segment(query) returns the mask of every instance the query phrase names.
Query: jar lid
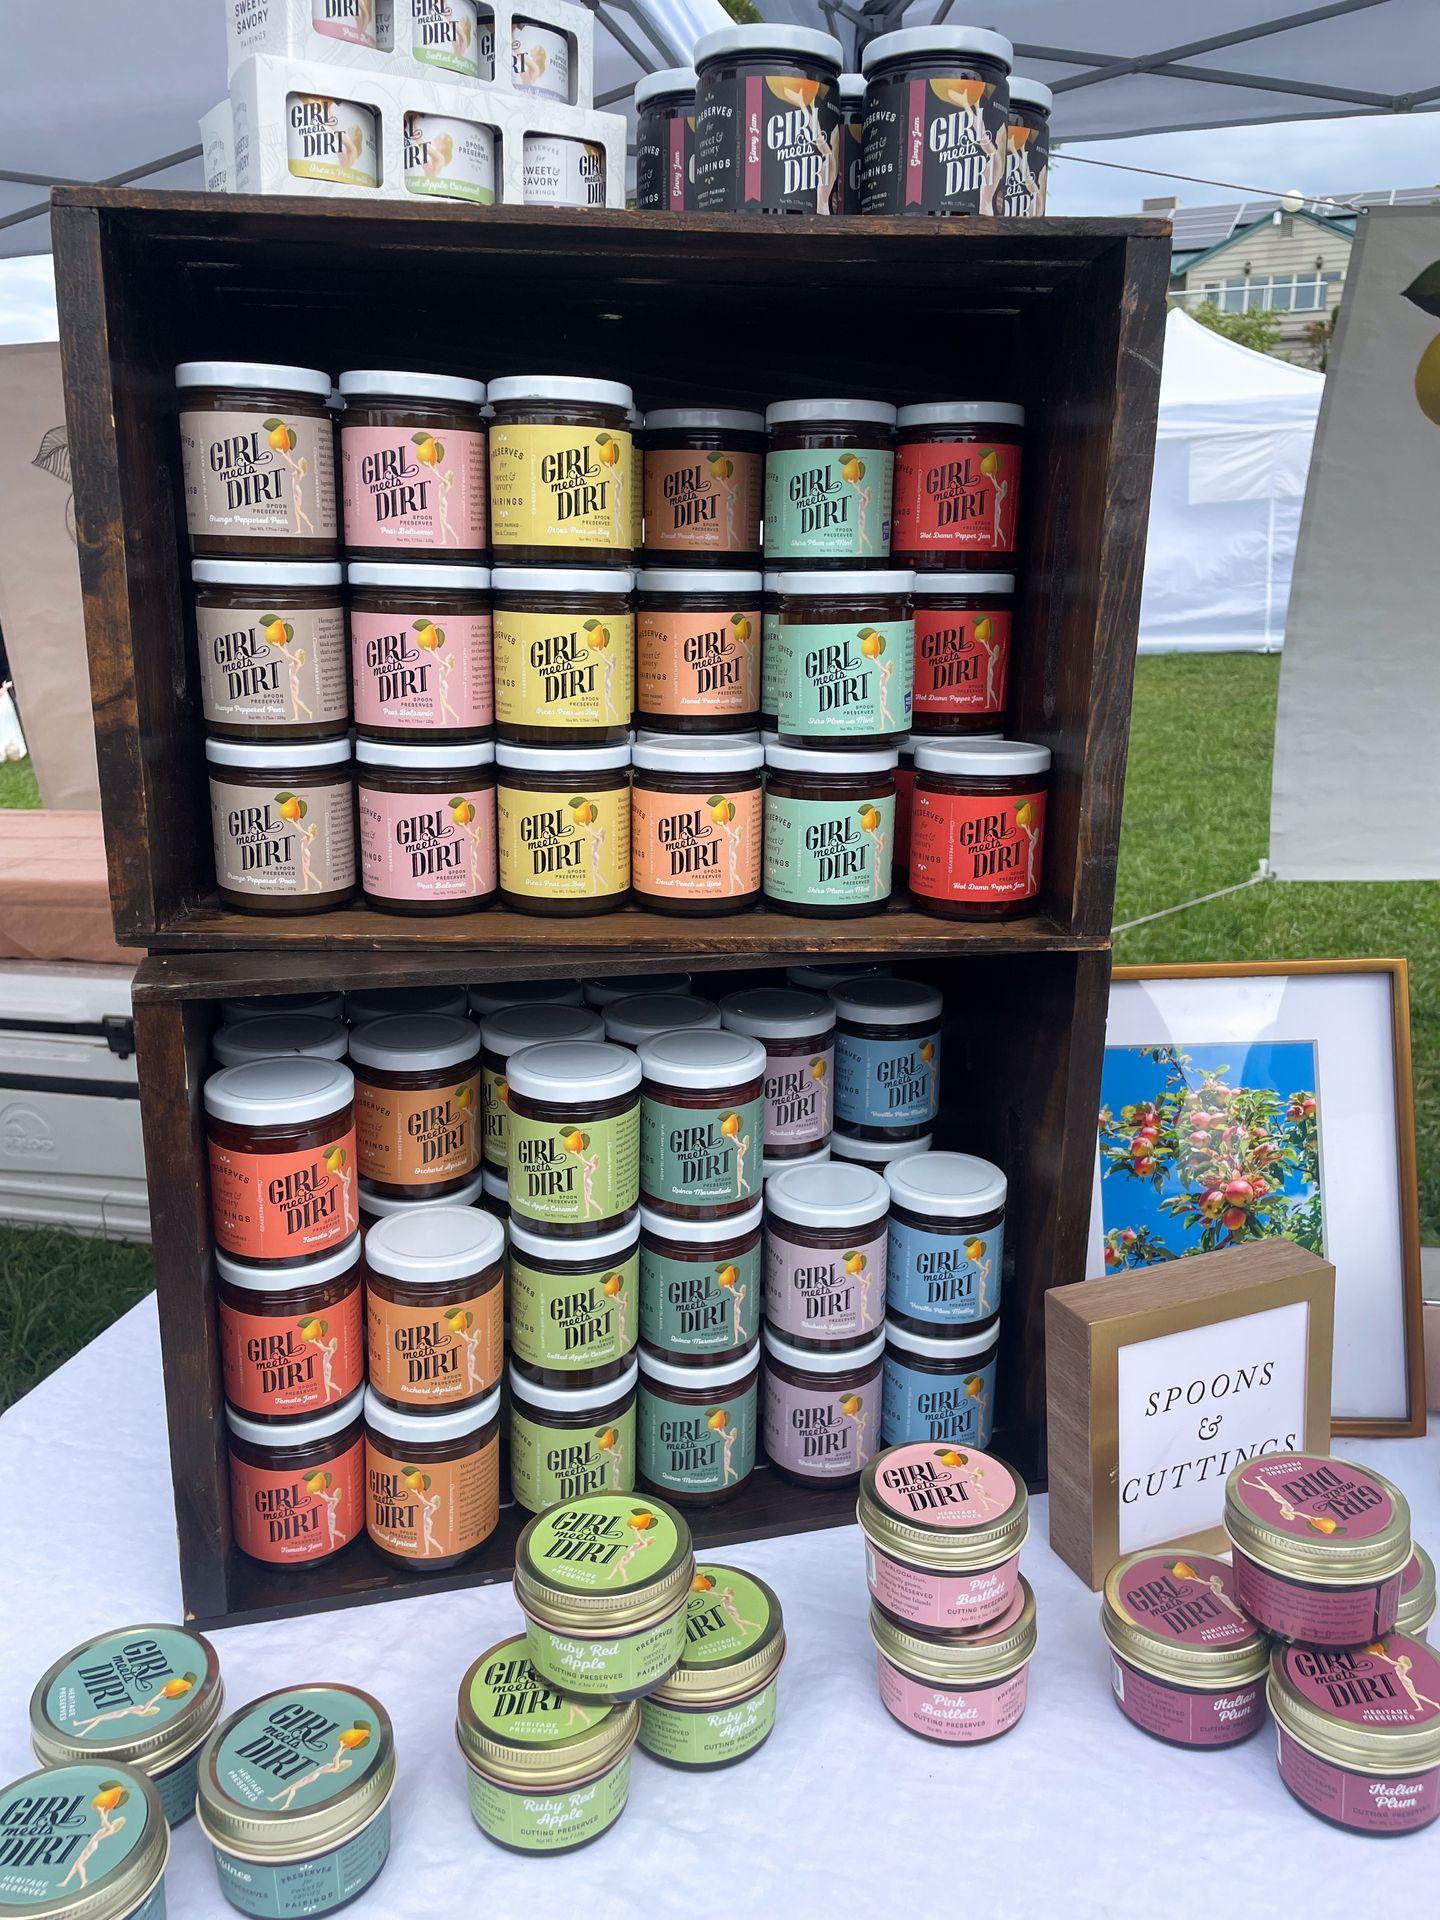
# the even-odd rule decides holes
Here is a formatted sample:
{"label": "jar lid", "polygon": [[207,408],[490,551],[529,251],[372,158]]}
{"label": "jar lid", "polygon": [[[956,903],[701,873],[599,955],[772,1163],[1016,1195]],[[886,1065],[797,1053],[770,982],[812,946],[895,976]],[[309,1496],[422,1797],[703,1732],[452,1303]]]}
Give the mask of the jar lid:
{"label": "jar lid", "polygon": [[827,994],[838,984],[863,977],[892,974],[893,962],[846,962],[828,963],[797,963],[786,968],[786,978],[791,985],[821,994]]}
{"label": "jar lid", "polygon": [[1224,1526],[1232,1545],[1268,1571],[1291,1579],[1317,1581],[1330,1585],[1369,1585],[1403,1571],[1412,1554],[1409,1505],[1398,1489],[1374,1470],[1317,1453],[1269,1454],[1236,1464],[1225,1485]]}
{"label": "jar lid", "polygon": [[560,1041],[527,1045],[508,1057],[507,1074],[511,1092],[539,1101],[578,1104],[601,1102],[627,1093],[639,1087],[641,1070],[637,1056],[624,1047],[604,1041]]}
{"label": "jar lid", "polygon": [[972,55],[1001,62],[1008,70],[1013,63],[1014,50],[1011,42],[999,33],[977,27],[932,25],[897,30],[880,36],[870,42],[861,56],[861,73],[868,77],[875,67],[889,60],[916,55]]}
{"label": "jar lid", "polygon": [[311,1415],[287,1419],[282,1424],[255,1420],[241,1413],[227,1401],[224,1407],[225,1423],[239,1438],[255,1446],[268,1449],[306,1447],[336,1437],[362,1416],[365,1387],[357,1387],[348,1398],[334,1406]]}
{"label": "jar lid", "polygon": [[831,1160],[831,1141],[827,1140],[803,1154],[781,1159],[765,1156],[762,1160],[762,1179],[767,1181],[777,1173],[803,1167],[825,1164]]}
{"label": "jar lid", "polygon": [[[995,1348],[999,1337],[997,1319],[990,1320],[980,1332],[971,1332],[966,1325],[945,1326],[937,1325],[930,1331],[923,1333],[904,1326],[893,1317],[887,1323],[887,1343],[905,1353],[952,1363],[974,1358]],[[968,1395],[977,1399],[983,1392],[985,1384],[982,1378],[977,1374],[964,1383]]]}
{"label": "jar lid", "polygon": [[956,400],[920,404],[899,408],[898,425],[902,433],[912,427],[979,424],[990,424],[1023,426],[1025,419],[1025,407],[1014,403],[982,400]]}
{"label": "jar lid", "polygon": [[[298,1861],[336,1847],[370,1821],[388,1801],[396,1771],[392,1723],[382,1704],[370,1694],[354,1686],[319,1683],[283,1687],[252,1701],[215,1730],[200,1757],[197,1810],[201,1830],[212,1843],[242,1859],[260,1862]],[[277,1748],[291,1750],[297,1770],[277,1795],[277,1776],[251,1757],[258,1749],[273,1765]]]}
{"label": "jar lid", "polygon": [[857,1134],[847,1133],[843,1127],[836,1127],[830,1136],[831,1151],[835,1159],[848,1161],[853,1165],[855,1161],[868,1161],[878,1167],[891,1167],[899,1160],[913,1160],[916,1154],[930,1152],[930,1143],[935,1137],[933,1133],[918,1133],[913,1140],[862,1140]]}
{"label": "jar lid", "polygon": [[540,1623],[559,1630],[611,1631],[668,1617],[684,1603],[695,1570],[690,1531],[683,1515],[664,1501],[635,1493],[601,1492],[561,1503],[532,1518],[520,1535],[516,1546],[515,1594],[525,1612]]}
{"label": "jar lid", "polygon": [[225,740],[207,737],[205,744],[206,757],[212,764],[273,771],[277,776],[296,770],[348,764],[351,756],[349,737],[332,740],[305,742],[254,742]]}
{"label": "jar lid", "polygon": [[543,747],[522,745],[501,740],[496,743],[496,762],[499,767],[521,771],[545,772],[581,779],[597,771],[629,768],[632,750],[629,741],[612,745],[590,745],[582,747]]}
{"label": "jar lid", "polygon": [[347,1048],[347,1033],[342,1021],[308,1014],[281,1014],[237,1022],[220,1028],[212,1038],[212,1055],[224,1067],[290,1055],[304,1055],[342,1061]]}
{"label": "jar lid", "polygon": [[833,751],[808,749],[776,744],[765,747],[766,766],[781,771],[819,773],[843,777],[858,774],[893,772],[898,764],[898,753],[894,747],[852,751]]}
{"label": "jar lid", "polygon": [[1396,1624],[1397,1630],[1412,1635],[1421,1634],[1435,1616],[1437,1601],[1436,1567],[1428,1552],[1416,1541],[1411,1558],[1403,1572]]}
{"label": "jar lid", "polygon": [[865,1465],[859,1483],[857,1518],[866,1537],[882,1551],[923,1567],[954,1571],[994,1566],[1018,1552],[1028,1533],[1028,1494],[1023,1480],[999,1457],[959,1443],[914,1442],[884,1449]]}
{"label": "jar lid", "polygon": [[586,1004],[602,1010],[616,1001],[642,994],[667,996],[688,995],[691,985],[691,975],[687,970],[655,974],[610,975],[587,981],[583,990]]}
{"label": "jar lid", "polygon": [[351,1032],[350,1053],[352,1064],[398,1072],[435,1070],[466,1064],[479,1054],[481,1043],[479,1029],[467,1018],[434,1014],[394,1014],[372,1021]]}
{"label": "jar lid", "polygon": [[337,991],[304,994],[284,994],[222,999],[218,1004],[221,1023],[228,1025],[273,1014],[309,1014],[329,1018],[341,1018],[344,1010],[344,995]]}
{"label": "jar lid", "polygon": [[[375,1195],[368,1192],[362,1187],[359,1194],[360,1211],[378,1217],[388,1217],[433,1207],[436,1203],[429,1200],[409,1200]],[[477,1207],[481,1204],[482,1176],[477,1174],[459,1188],[445,1196],[445,1206],[454,1208]]]}
{"label": "jar lid", "polygon": [[[762,412],[731,408],[682,406],[648,411],[643,418],[646,432],[690,429],[745,433],[762,433],[765,427],[765,417]],[[640,106],[640,89],[646,84],[644,79],[637,84],[635,92],[636,106]]]}
{"label": "jar lid", "polygon": [[[133,1920],[161,1884],[170,1848],[170,1832],[159,1794],[145,1772],[110,1761],[86,1761],[31,1773],[0,1789],[0,1831],[24,1830],[27,1858],[13,1869],[0,1864],[0,1914],[34,1920]],[[93,1850],[87,1865],[88,1877],[78,1888],[74,1883],[74,1850],[81,1839]]]}
{"label": "jar lid", "polygon": [[491,571],[488,567],[468,565],[442,565],[405,561],[349,562],[347,566],[348,585],[400,589],[413,587],[430,590],[443,589],[470,592],[489,592],[491,585]]}
{"label": "jar lid", "polygon": [[987,1214],[1006,1204],[1007,1177],[999,1167],[981,1157],[952,1151],[928,1152],[908,1157],[888,1170],[885,1176],[893,1202],[923,1215],[939,1217],[958,1215],[965,1218]]}
{"label": "jar lid", "polygon": [[642,74],[635,84],[635,110],[638,114],[648,101],[655,100],[665,93],[693,93],[695,89],[695,69],[691,67],[662,67],[659,72]]}
{"label": "jar lid", "polygon": [[360,1026],[394,1014],[441,1014],[460,1018],[467,1013],[467,993],[463,986],[418,986],[417,987],[357,990],[345,995],[345,1016],[352,1026]]}
{"label": "jar lid", "polygon": [[956,573],[918,573],[914,576],[913,593],[916,598],[945,598],[962,596],[1009,595],[1015,592],[1016,578],[1012,572],[984,572]]}
{"label": "jar lid", "polygon": [[799,1167],[779,1174],[767,1182],[765,1200],[770,1213],[793,1224],[822,1229],[853,1229],[871,1225],[888,1213],[889,1190],[883,1177],[866,1169],[828,1165]]}
{"label": "jar lid", "polygon": [[629,409],[634,405],[633,390],[627,385],[613,381],[578,377],[543,375],[524,375],[499,378],[489,383],[488,398],[492,406],[528,400],[580,403]]}
{"label": "jar lid", "polygon": [[354,1082],[350,1068],[337,1062],[308,1056],[291,1056],[224,1068],[204,1082],[204,1110],[219,1120],[243,1126],[298,1123],[331,1115],[353,1102]]}
{"label": "jar lid", "polygon": [[[194,1750],[218,1718],[224,1695],[217,1653],[210,1642],[192,1629],[167,1624],[149,1624],[110,1631],[80,1644],[51,1665],[36,1686],[30,1700],[30,1740],[37,1758],[49,1766],[73,1761],[115,1759],[154,1774]],[[0,1891],[0,1911],[8,1904]]]}
{"label": "jar lid", "polygon": [[780,576],[779,572],[767,570],[762,577],[765,594],[773,594],[778,593]]}
{"label": "jar lid", "polygon": [[641,1222],[640,1214],[632,1211],[619,1226],[581,1239],[559,1237],[539,1230],[518,1217],[510,1225],[509,1236],[511,1248],[554,1265],[572,1266],[581,1271],[590,1271],[628,1256],[638,1244]]}
{"label": "jar lid", "polygon": [[355,742],[355,756],[358,764],[390,767],[419,773],[430,769],[447,770],[465,770],[490,766],[494,763],[494,744],[490,741],[440,742],[407,744],[375,741],[362,737]]}
{"label": "jar lid", "polygon": [[427,1203],[381,1220],[365,1235],[365,1260],[370,1270],[416,1285],[444,1285],[479,1272],[501,1260],[505,1243],[504,1230],[495,1218],[475,1207],[447,1203]]}
{"label": "jar lid", "polygon": [[571,980],[517,980],[470,987],[469,1004],[473,1012],[485,1016],[516,1006],[542,1004],[579,1006],[583,1000],[580,982]]}
{"label": "jar lid", "polygon": [[830,997],[837,1016],[862,1024],[886,1024],[927,1021],[940,1018],[944,998],[938,988],[906,979],[881,976],[843,982],[832,989]]}
{"label": "jar lid", "polygon": [[839,83],[839,92],[842,100],[857,101],[862,100],[865,90],[865,80],[863,74],[857,72],[840,74]]}
{"label": "jar lid", "polygon": [[685,1649],[677,1666],[648,1698],[655,1704],[677,1706],[720,1705],[766,1685],[781,1668],[786,1650],[782,1605],[768,1583],[737,1568],[710,1561],[696,1564],[687,1603]]}
{"label": "jar lid", "polygon": [[639,1211],[639,1224],[647,1235],[666,1241],[699,1246],[713,1246],[745,1237],[761,1228],[763,1220],[763,1199],[758,1197],[746,1210],[722,1218],[706,1220],[680,1220],[659,1214],[641,1204]]}
{"label": "jar lid", "polygon": [[838,1374],[871,1367],[882,1359],[885,1342],[885,1329],[883,1325],[864,1345],[841,1348],[803,1348],[781,1337],[767,1323],[762,1330],[766,1355],[803,1373]]}
{"label": "jar lid", "polygon": [[[635,766],[643,773],[757,773],[765,765],[765,750],[758,741],[731,734],[716,734],[700,739],[679,739],[666,734],[649,734],[636,741],[631,756]],[[717,794],[714,801],[717,806],[724,800],[724,794]]]}
{"label": "jar lid", "polygon": [[561,1413],[596,1412],[628,1397],[635,1388],[638,1376],[638,1359],[632,1354],[621,1373],[606,1382],[551,1386],[531,1379],[524,1373],[521,1363],[512,1360],[508,1369],[511,1399],[517,1398],[544,1411]]}
{"label": "jar lid", "polygon": [[897,408],[889,403],[863,399],[830,398],[781,401],[767,406],[765,416],[767,429],[791,423],[828,423],[872,425],[893,428],[897,420]]}
{"label": "jar lid", "polygon": [[771,54],[788,54],[807,57],[837,68],[843,64],[844,52],[839,40],[819,30],[761,22],[732,26],[703,35],[696,42],[693,56],[696,67],[723,57]]}
{"label": "jar lid", "polygon": [[471,379],[418,372],[370,369],[341,372],[338,381],[339,393],[346,398],[370,395],[410,397],[454,402],[478,407],[486,401],[486,389],[484,383]]}
{"label": "jar lid", "polygon": [[428,1412],[403,1411],[390,1406],[367,1386],[364,1395],[364,1414],[367,1427],[406,1448],[461,1440],[481,1430],[499,1415],[501,1394],[498,1382],[482,1399],[458,1408]]}
{"label": "jar lid", "polygon": [[1049,769],[1052,762],[1051,749],[1042,745],[994,738],[951,742],[937,740],[916,742],[915,763],[917,771],[948,775],[988,778],[1038,774]]}
{"label": "jar lid", "polygon": [[720,1002],[722,1024],[731,1030],[761,1039],[821,1039],[829,1036],[835,1024],[834,1008],[818,995],[793,988],[757,988],[727,995]]}
{"label": "jar lid", "polygon": [[315,561],[225,560],[195,559],[191,565],[192,580],[200,584],[251,586],[258,588],[305,587],[338,587],[343,579],[339,561]]}
{"label": "jar lid", "polygon": [[1426,1642],[1393,1631],[1354,1649],[1334,1649],[1279,1643],[1273,1648],[1266,1694],[1271,1711],[1278,1724],[1309,1750],[1340,1767],[1402,1780],[1440,1764],[1440,1658]]}
{"label": "jar lid", "polygon": [[702,1364],[681,1365],[667,1359],[661,1354],[642,1345],[638,1355],[640,1374],[662,1385],[679,1388],[716,1389],[738,1385],[751,1379],[759,1369],[760,1353],[757,1342],[733,1358],[725,1358]]}
{"label": "jar lid", "polygon": [[320,370],[298,366],[235,360],[202,360],[180,363],[175,370],[176,387],[268,389],[305,394],[328,399],[332,384],[329,374]]}
{"label": "jar lid", "polygon": [[1107,1641],[1118,1655],[1151,1676],[1171,1684],[1192,1687],[1229,1687],[1259,1678],[1268,1669],[1270,1638],[1236,1602],[1234,1571],[1227,1562],[1206,1554],[1147,1549],[1122,1559],[1106,1574],[1100,1622]]}
{"label": "jar lid", "polygon": [[637,1052],[645,1079],[661,1086],[701,1090],[721,1091],[762,1077],[766,1061],[765,1049],[757,1040],[737,1032],[705,1028],[662,1032],[640,1043]]}
{"label": "jar lid", "polygon": [[1036,1606],[1033,1591],[1025,1577],[1018,1574],[1015,1595],[1004,1613],[996,1620],[963,1635],[931,1633],[900,1624],[871,1602],[868,1623],[872,1640],[887,1661],[906,1675],[934,1685],[976,1687],[1000,1681],[1022,1668],[1034,1653],[1037,1640]]}
{"label": "jar lid", "polygon": [[714,1002],[693,995],[641,993],[611,1002],[604,1011],[607,1038],[628,1047],[635,1047],[660,1034],[686,1029],[718,1029],[721,1024],[719,1008]]}
{"label": "jar lid", "polygon": [[680,568],[645,568],[638,571],[635,576],[637,590],[642,593],[677,594],[743,595],[758,594],[762,591],[762,574],[757,570],[716,570],[712,572]]}
{"label": "jar lid", "polygon": [[301,1264],[291,1266],[259,1265],[236,1259],[216,1247],[213,1255],[217,1273],[230,1284],[243,1290],[270,1295],[311,1290],[342,1276],[356,1266],[361,1254],[361,1235],[356,1231],[340,1246],[315,1255]]}
{"label": "jar lid", "polygon": [[601,1041],[604,1037],[603,1022],[598,1013],[586,1008],[542,1002],[531,1005],[513,1006],[483,1018],[480,1029],[484,1051],[505,1059],[520,1048],[548,1041]]}
{"label": "jar lid", "polygon": [[495,593],[609,595],[624,596],[633,591],[635,576],[630,568],[541,568],[498,566],[492,572],[492,583]]}
{"label": "jar lid", "polygon": [[639,1727],[639,1702],[632,1701],[619,1705],[581,1700],[555,1691],[532,1668],[523,1632],[491,1647],[470,1666],[460,1685],[456,1736],[465,1760],[489,1776],[511,1785],[559,1788],[609,1770],[631,1750]]}
{"label": "jar lid", "polygon": [[846,573],[816,570],[781,572],[778,578],[778,592],[782,598],[837,597],[845,598],[898,595],[909,595],[916,577],[911,570],[884,569]]}
{"label": "jar lid", "polygon": [[1011,105],[1024,105],[1032,107],[1048,115],[1053,109],[1053,91],[1047,86],[1032,78],[1011,74],[1008,84],[1008,92]]}
{"label": "jar lid", "polygon": [[[480,1176],[481,1187],[485,1198],[495,1204],[503,1206],[508,1210],[509,1203],[508,1192],[508,1173],[502,1169],[496,1169],[487,1163],[482,1168]],[[509,1230],[513,1230],[513,1221]]]}

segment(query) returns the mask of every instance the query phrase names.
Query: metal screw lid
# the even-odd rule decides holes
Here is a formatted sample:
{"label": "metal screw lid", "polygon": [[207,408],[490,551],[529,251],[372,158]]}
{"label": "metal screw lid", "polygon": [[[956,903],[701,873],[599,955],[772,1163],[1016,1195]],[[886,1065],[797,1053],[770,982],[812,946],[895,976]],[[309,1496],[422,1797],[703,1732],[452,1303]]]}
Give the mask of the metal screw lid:
{"label": "metal screw lid", "polygon": [[1404,1570],[1396,1621],[1396,1631],[1412,1636],[1420,1635],[1435,1616],[1437,1603],[1436,1567],[1428,1552],[1416,1541],[1411,1561]]}
{"label": "metal screw lid", "polygon": [[1388,1776],[1414,1773],[1440,1765],[1440,1712],[1433,1703],[1440,1698],[1440,1659],[1427,1643],[1394,1632],[1358,1648],[1335,1650],[1280,1643],[1272,1651],[1266,1699],[1277,1722],[1312,1753],[1341,1767]]}
{"label": "metal screw lid", "polygon": [[1234,1602],[1233,1572],[1227,1563],[1206,1555],[1158,1551],[1152,1548],[1125,1558],[1112,1567],[1104,1582],[1101,1627],[1112,1649],[1128,1663],[1162,1682],[1194,1688],[1224,1688],[1260,1678],[1267,1670],[1271,1642],[1268,1635]]}
{"label": "metal screw lid", "polygon": [[1371,1469],[1326,1456],[1298,1453],[1266,1455],[1238,1463],[1227,1476],[1223,1525],[1233,1546],[1265,1569],[1286,1578],[1337,1586],[1365,1585],[1382,1581],[1405,1568],[1412,1551],[1409,1507],[1399,1489]]}
{"label": "metal screw lid", "polygon": [[683,1603],[695,1571],[690,1531],[682,1515],[663,1501],[612,1491],[556,1504],[533,1518],[520,1534],[516,1551],[515,1594],[523,1609],[538,1623],[562,1632],[641,1629],[669,1616]]}
{"label": "metal screw lid", "polygon": [[73,1761],[114,1759],[154,1775],[194,1750],[214,1726],[224,1701],[217,1650],[194,1630],[168,1625],[143,1625],[108,1632],[81,1644],[58,1659],[37,1683],[30,1701],[30,1741],[37,1758],[51,1766]]}
{"label": "metal screw lid", "polygon": [[1001,1619],[971,1634],[947,1637],[904,1626],[872,1602],[869,1614],[869,1632],[879,1651],[894,1666],[911,1677],[943,1686],[978,1686],[1008,1677],[1022,1667],[1033,1654],[1037,1640],[1036,1608],[1033,1591],[1024,1577],[1019,1575],[1015,1599]]}
{"label": "metal screw lid", "polygon": [[[24,1874],[25,1881],[44,1880],[48,1897],[33,1898],[28,1890],[15,1899],[0,1890],[0,1915],[36,1920],[130,1920],[162,1880],[170,1848],[170,1832],[157,1789],[144,1773],[101,1758],[31,1773],[0,1789],[0,1825],[9,1833],[46,1801],[78,1802],[85,1812],[69,1809],[69,1819],[85,1819],[84,1847],[93,1847],[87,1865],[88,1885],[62,1887],[60,1868],[38,1859]],[[67,1872],[84,1854],[84,1849],[67,1859]],[[0,1889],[6,1870],[0,1866]],[[67,1839],[75,1832],[67,1825]]]}
{"label": "metal screw lid", "polygon": [[782,1604],[770,1586],[757,1576],[728,1565],[706,1561],[696,1565],[687,1602],[686,1645],[679,1664],[649,1698],[655,1705],[718,1705],[747,1695],[776,1676],[786,1652]]}
{"label": "metal screw lid", "polygon": [[883,1552],[914,1565],[949,1572],[982,1569],[996,1565],[1018,1552],[1028,1533],[1028,1496],[1024,1481],[997,1457],[959,1443],[913,1442],[877,1453],[861,1472],[856,1517],[866,1538]]}
{"label": "metal screw lid", "polygon": [[493,1645],[470,1666],[460,1685],[456,1735],[466,1761],[505,1783],[556,1786],[571,1784],[611,1767],[628,1752],[638,1732],[638,1702],[613,1705],[577,1700],[555,1690],[531,1666],[523,1633]]}

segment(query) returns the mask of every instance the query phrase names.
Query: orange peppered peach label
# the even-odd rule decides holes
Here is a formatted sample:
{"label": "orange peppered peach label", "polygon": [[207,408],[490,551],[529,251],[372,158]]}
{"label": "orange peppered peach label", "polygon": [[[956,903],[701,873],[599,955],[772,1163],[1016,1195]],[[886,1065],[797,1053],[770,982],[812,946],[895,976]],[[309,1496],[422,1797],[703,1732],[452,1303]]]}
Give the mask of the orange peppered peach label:
{"label": "orange peppered peach label", "polygon": [[370,1288],[366,1304],[370,1385],[384,1398],[399,1405],[435,1408],[462,1403],[489,1391],[501,1377],[503,1346],[503,1287],[497,1283],[475,1298],[430,1309],[397,1304]]}
{"label": "orange peppered peach label", "polygon": [[458,1459],[417,1464],[379,1444],[374,1436],[367,1436],[365,1447],[366,1527],[373,1541],[390,1553],[419,1561],[442,1558],[467,1552],[485,1540],[499,1522],[499,1452],[498,1427],[486,1445]]}
{"label": "orange peppered peach label", "polygon": [[302,1258],[342,1244],[359,1226],[354,1188],[357,1154],[356,1132],[352,1126],[318,1147],[279,1153],[242,1153],[210,1140],[209,1159],[212,1217],[216,1243],[227,1253],[248,1261],[271,1262]]}
{"label": "orange peppered peach label", "polygon": [[378,1086],[357,1078],[355,1090],[356,1133],[360,1173],[364,1178],[388,1185],[421,1186],[468,1176],[478,1168],[479,1145],[480,1082],[478,1072],[441,1088],[407,1089]]}
{"label": "orange peppered peach label", "polygon": [[665,899],[727,901],[758,894],[761,875],[761,794],[759,788],[729,792],[718,790],[708,796],[654,791],[636,786],[633,793],[633,882],[636,892]]}
{"label": "orange peppered peach label", "polygon": [[589,791],[583,785],[546,791],[506,787],[502,769],[497,790],[500,887],[504,892],[551,901],[575,901],[614,895],[629,888],[631,873],[631,795],[626,787]]}
{"label": "orange peppered peach label", "polygon": [[347,1398],[364,1381],[365,1348],[359,1279],[345,1298],[317,1313],[287,1316],[255,1314],[234,1308],[222,1299],[219,1303],[220,1344],[225,1398],[242,1412],[272,1416],[289,1416],[318,1412]]}
{"label": "orange peppered peach label", "polygon": [[644,714],[712,719],[758,713],[760,701],[760,647],[761,613],[758,605],[704,613],[654,609],[640,612],[637,623],[638,708]]}
{"label": "orange peppered peach label", "polygon": [[490,437],[491,540],[498,561],[512,547],[584,548],[628,552],[631,548],[634,487],[639,483],[634,467],[632,437],[628,431],[586,427],[496,423]]}

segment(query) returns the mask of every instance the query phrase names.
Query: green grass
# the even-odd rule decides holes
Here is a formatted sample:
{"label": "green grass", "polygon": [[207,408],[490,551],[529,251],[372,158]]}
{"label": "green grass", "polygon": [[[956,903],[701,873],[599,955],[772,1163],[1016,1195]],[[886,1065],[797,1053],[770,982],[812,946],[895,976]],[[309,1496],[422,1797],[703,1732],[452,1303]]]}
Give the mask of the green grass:
{"label": "green grass", "polygon": [[149,1249],[82,1237],[59,1229],[0,1229],[0,1411],[12,1403],[147,1293],[153,1284]]}
{"label": "green grass", "polygon": [[36,809],[42,804],[31,758],[16,761],[0,761],[0,809]]}

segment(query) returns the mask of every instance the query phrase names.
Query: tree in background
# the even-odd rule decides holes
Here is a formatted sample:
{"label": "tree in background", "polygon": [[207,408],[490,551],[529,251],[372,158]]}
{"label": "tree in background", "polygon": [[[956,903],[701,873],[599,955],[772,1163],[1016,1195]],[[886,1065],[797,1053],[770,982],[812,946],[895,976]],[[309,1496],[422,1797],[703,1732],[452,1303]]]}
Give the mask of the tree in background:
{"label": "tree in background", "polygon": [[1258,352],[1271,354],[1278,358],[1287,358],[1276,351],[1280,336],[1280,317],[1271,309],[1258,309],[1237,313],[1224,312],[1211,300],[1189,309],[1192,318],[1223,337]]}
{"label": "tree in background", "polygon": [[723,8],[735,22],[742,24],[756,23],[762,21],[762,16],[754,0],[720,0]]}

